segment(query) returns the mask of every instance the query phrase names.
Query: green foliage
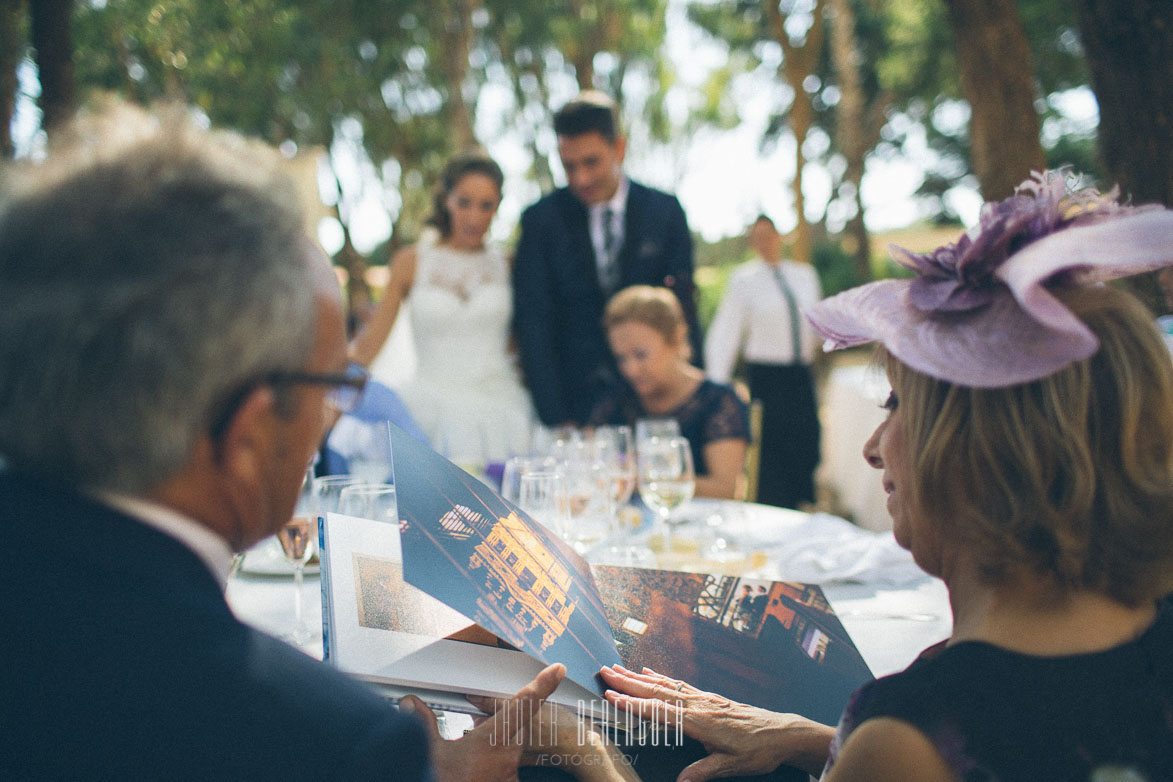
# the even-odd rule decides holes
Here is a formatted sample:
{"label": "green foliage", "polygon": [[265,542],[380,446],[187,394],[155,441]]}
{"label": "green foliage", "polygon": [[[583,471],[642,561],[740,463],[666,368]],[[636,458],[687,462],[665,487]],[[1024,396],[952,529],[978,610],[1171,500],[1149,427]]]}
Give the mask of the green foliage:
{"label": "green foliage", "polygon": [[707,328],[713,317],[724,293],[728,278],[738,263],[727,263],[717,266],[705,266],[697,268],[694,279],[697,290],[697,298],[698,320],[703,330]]}
{"label": "green foliage", "polygon": [[812,250],[812,263],[817,273],[824,296],[830,296],[860,284],[854,267],[855,261],[851,254],[844,250],[839,241],[829,239],[814,243]]}

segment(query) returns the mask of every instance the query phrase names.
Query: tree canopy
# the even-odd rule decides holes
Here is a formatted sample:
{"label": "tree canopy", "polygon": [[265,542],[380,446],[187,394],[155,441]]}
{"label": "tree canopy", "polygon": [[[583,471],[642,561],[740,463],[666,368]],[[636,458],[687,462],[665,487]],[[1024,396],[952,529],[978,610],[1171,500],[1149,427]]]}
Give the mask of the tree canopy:
{"label": "tree canopy", "polygon": [[[771,79],[774,110],[760,143],[765,148],[785,142],[794,148],[793,206],[797,214],[796,252],[810,258],[814,243],[843,231],[860,279],[870,274],[863,182],[870,161],[915,156],[924,173],[919,195],[941,219],[955,218],[948,194],[961,185],[998,198],[1031,167],[1066,163],[1099,176],[1142,181],[1115,121],[1153,118],[1148,149],[1160,142],[1162,108],[1137,115],[1128,106],[1146,103],[1144,92],[1119,83],[1122,75],[1143,73],[1123,40],[1140,29],[1154,77],[1168,68],[1171,30],[1160,4],[1140,3],[1128,14],[1113,14],[1110,2],[1043,0],[463,0],[156,0],[3,0],[0,4],[0,149],[9,156],[16,152],[10,133],[21,63],[38,66],[44,127],[100,90],[145,103],[168,99],[196,106],[211,122],[261,137],[290,153],[320,150],[333,182],[326,195],[345,237],[341,261],[359,270],[363,261],[348,239],[358,201],[375,197],[389,216],[390,248],[414,239],[429,206],[429,185],[450,153],[473,144],[492,145],[507,136],[525,153],[530,195],[553,187],[555,151],[549,113],[583,87],[598,87],[616,95],[638,147],[679,170],[700,130],[737,126],[748,106],[731,99],[742,79]],[[725,54],[702,83],[684,86],[664,44],[673,12],[676,24],[692,25]],[[1090,85],[1114,112],[1102,165],[1095,155],[1096,129],[1070,122],[1063,111],[1065,94]],[[830,194],[812,199],[807,175],[812,165],[831,182]],[[1132,185],[1138,195],[1168,200],[1165,187]],[[348,169],[365,170],[360,194]]]}

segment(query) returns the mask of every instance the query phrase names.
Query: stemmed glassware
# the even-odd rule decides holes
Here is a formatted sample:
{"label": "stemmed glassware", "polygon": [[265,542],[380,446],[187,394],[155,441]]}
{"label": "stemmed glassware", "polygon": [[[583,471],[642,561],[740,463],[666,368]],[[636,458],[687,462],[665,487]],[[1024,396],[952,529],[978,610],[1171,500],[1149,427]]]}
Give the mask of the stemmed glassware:
{"label": "stemmed glassware", "polygon": [[568,522],[567,539],[579,553],[584,553],[607,537],[610,532],[614,515],[608,466],[598,458],[590,442],[582,440],[567,446],[563,466],[565,476],[568,502]]}
{"label": "stemmed glassware", "polygon": [[549,471],[530,471],[522,474],[519,479],[517,505],[534,519],[563,539],[568,538],[569,514],[569,504],[565,475],[562,471],[553,470]]}
{"label": "stemmed glassware", "polygon": [[514,504],[518,504],[520,493],[520,482],[521,476],[531,472],[552,472],[561,470],[562,464],[558,459],[551,456],[515,456],[508,459],[503,466],[501,485],[501,496]]}
{"label": "stemmed glassware", "polygon": [[349,485],[342,488],[339,496],[338,511],[342,514],[377,521],[398,524],[398,519],[395,489],[393,485],[380,483],[374,484],[361,483]]}
{"label": "stemmed glassware", "polygon": [[653,437],[641,443],[638,454],[638,486],[641,498],[657,515],[659,527],[664,531],[664,551],[671,552],[672,511],[692,498],[695,491],[695,474],[689,441],[682,437]]}
{"label": "stemmed glassware", "polygon": [[276,536],[284,556],[294,567],[294,626],[286,638],[298,645],[307,643],[314,635],[305,622],[303,604],[304,567],[314,553],[316,533],[316,517],[312,495],[312,467],[303,480],[302,491],[292,518],[279,529]]}
{"label": "stemmed glassware", "polygon": [[643,418],[636,421],[635,428],[635,437],[637,449],[645,442],[653,438],[668,438],[681,436],[679,422],[673,418]]}
{"label": "stemmed glassware", "polygon": [[603,467],[611,496],[612,508],[611,529],[613,533],[621,533],[620,511],[630,500],[635,488],[637,475],[636,455],[631,428],[626,426],[600,426],[594,432],[593,445],[595,458]]}
{"label": "stemmed glassware", "polygon": [[342,490],[348,486],[359,484],[363,481],[357,476],[348,474],[320,476],[312,480],[312,491],[315,514],[322,517],[331,512],[339,512],[340,497]]}

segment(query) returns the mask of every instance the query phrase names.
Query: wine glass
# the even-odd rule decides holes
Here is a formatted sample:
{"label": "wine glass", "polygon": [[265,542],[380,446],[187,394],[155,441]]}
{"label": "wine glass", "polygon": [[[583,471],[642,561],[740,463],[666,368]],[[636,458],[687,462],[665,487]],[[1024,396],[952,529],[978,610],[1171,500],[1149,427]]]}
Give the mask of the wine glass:
{"label": "wine glass", "polygon": [[638,454],[638,486],[641,498],[657,515],[660,527],[664,530],[664,551],[671,551],[672,510],[691,499],[695,491],[695,474],[689,441],[684,437],[653,438],[643,442]]}
{"label": "wine glass", "polygon": [[520,477],[527,472],[550,472],[560,470],[561,462],[552,456],[515,456],[508,459],[504,464],[501,483],[501,496],[505,499],[517,504],[519,500]]}
{"label": "wine glass", "polygon": [[348,486],[363,483],[359,477],[349,474],[323,476],[313,479],[312,490],[316,515],[323,516],[331,512],[339,512],[339,504],[341,491]]}
{"label": "wine glass", "polygon": [[681,437],[679,422],[673,418],[642,418],[636,421],[635,430],[635,437],[637,448],[643,443],[653,438]]}
{"label": "wine glass", "polygon": [[303,607],[303,585],[304,567],[314,552],[315,524],[311,524],[311,518],[304,515],[295,515],[278,530],[276,536],[284,556],[294,566],[294,627],[286,638],[299,646],[311,640],[313,633],[305,623]]}
{"label": "wine glass", "polygon": [[565,474],[560,471],[527,471],[520,476],[517,505],[530,516],[564,540],[568,537],[569,506]]}
{"label": "wine glass", "polygon": [[344,416],[335,426],[335,431],[331,433],[331,444],[345,457],[349,473],[364,482],[373,483],[387,481],[392,473],[392,458],[390,442],[390,430],[386,421],[365,421],[353,416]]}
{"label": "wine glass", "polygon": [[612,524],[613,512],[610,479],[606,463],[596,458],[591,443],[580,441],[565,448],[566,460],[563,471],[565,475],[569,518],[568,539],[579,553],[584,553],[608,536]]}
{"label": "wine glass", "polygon": [[593,444],[595,459],[603,465],[611,494],[612,508],[611,530],[615,533],[622,532],[619,516],[620,511],[630,500],[636,484],[636,455],[631,428],[626,426],[599,426],[594,433]]}
{"label": "wine glass", "polygon": [[338,509],[341,514],[372,520],[398,524],[398,519],[395,487],[390,484],[352,484],[345,487],[340,491]]}

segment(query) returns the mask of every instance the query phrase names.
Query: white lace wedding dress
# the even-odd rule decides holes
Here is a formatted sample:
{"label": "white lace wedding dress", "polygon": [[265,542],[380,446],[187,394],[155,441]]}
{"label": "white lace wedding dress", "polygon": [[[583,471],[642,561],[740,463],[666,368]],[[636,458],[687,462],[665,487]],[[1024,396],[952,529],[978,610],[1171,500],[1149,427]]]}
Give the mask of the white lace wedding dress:
{"label": "white lace wedding dress", "polygon": [[513,299],[509,271],[504,254],[497,247],[469,252],[436,245],[434,234],[423,236],[417,246],[417,268],[410,294],[409,315],[417,363],[414,377],[400,388],[402,399],[436,450],[458,464],[483,465],[528,452],[530,434],[535,420],[529,395],[521,384],[515,360],[508,348]]}

